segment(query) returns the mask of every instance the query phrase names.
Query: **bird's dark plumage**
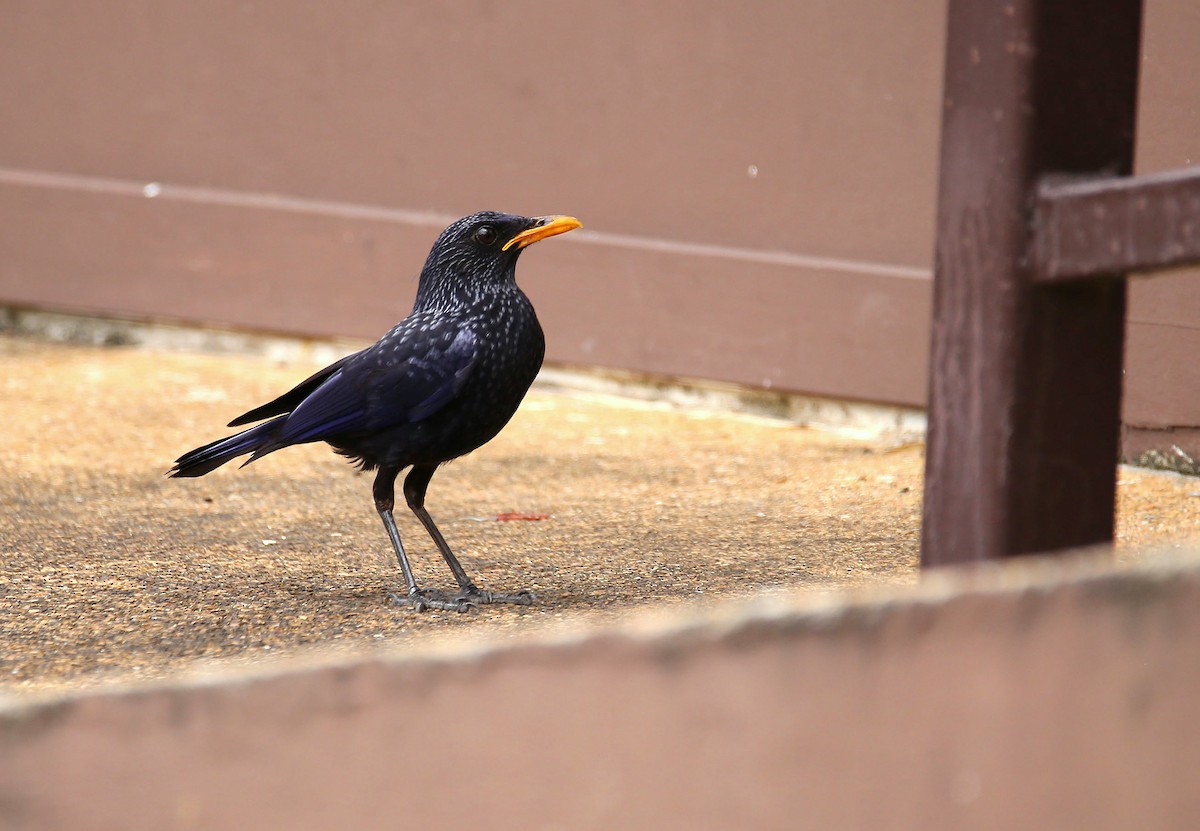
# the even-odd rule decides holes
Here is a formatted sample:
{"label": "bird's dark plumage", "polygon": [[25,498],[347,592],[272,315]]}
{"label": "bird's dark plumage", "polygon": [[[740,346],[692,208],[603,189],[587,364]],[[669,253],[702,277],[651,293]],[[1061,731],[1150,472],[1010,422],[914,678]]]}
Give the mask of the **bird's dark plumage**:
{"label": "bird's dark plumage", "polygon": [[[544,354],[544,337],[531,303],[515,282],[515,264],[522,249],[533,242],[580,226],[573,217],[525,217],[484,211],[456,221],[438,237],[423,268],[413,311],[374,345],[325,367],[281,396],[232,420],[230,427],[270,420],[182,455],[168,474],[174,477],[200,477],[232,459],[249,454],[248,463],[289,445],[323,440],[367,470],[377,470],[373,495],[405,576],[408,593],[401,601],[417,607],[463,609],[485,601],[529,602],[530,594],[500,595],[478,590],[462,569],[424,507],[425,490],[438,465],[476,449],[496,435],[511,418],[539,370]],[[403,486],[406,500],[434,540],[459,582],[459,592],[452,596],[417,588],[393,519],[394,481],[404,468],[411,468]]]}

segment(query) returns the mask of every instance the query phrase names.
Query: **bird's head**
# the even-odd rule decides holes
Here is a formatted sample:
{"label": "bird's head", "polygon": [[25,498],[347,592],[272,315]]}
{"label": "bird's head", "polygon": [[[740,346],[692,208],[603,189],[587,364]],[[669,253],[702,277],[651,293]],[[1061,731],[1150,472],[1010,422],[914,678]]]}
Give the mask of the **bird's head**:
{"label": "bird's head", "polygon": [[515,264],[522,250],[537,241],[581,227],[579,220],[568,216],[527,217],[490,211],[484,211],[459,219],[445,229],[434,244],[422,271],[417,302],[442,300],[447,296],[470,297],[480,288],[513,283],[515,279]]}

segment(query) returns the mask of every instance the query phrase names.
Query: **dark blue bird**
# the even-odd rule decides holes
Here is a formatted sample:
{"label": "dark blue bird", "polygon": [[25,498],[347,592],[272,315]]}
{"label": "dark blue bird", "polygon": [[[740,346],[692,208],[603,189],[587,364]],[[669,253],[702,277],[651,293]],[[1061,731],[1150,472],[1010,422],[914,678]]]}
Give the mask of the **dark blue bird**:
{"label": "dark blue bird", "polygon": [[[235,435],[207,444],[181,456],[167,475],[175,477],[200,477],[234,458],[251,453],[247,463],[290,445],[323,440],[367,470],[377,470],[373,488],[374,501],[394,548],[407,585],[406,596],[392,595],[396,601],[417,608],[461,610],[492,602],[531,603],[532,593],[499,594],[478,589],[466,574],[423,504],[429,483],[439,465],[474,450],[493,438],[511,418],[540,369],[544,354],[544,336],[531,303],[515,282],[515,267],[521,251],[531,243],[581,227],[576,218],[561,216],[531,218],[485,211],[455,221],[438,237],[422,270],[413,311],[372,346],[333,363],[274,400],[237,417],[229,427],[270,419]],[[393,518],[395,481],[404,468],[410,468],[402,488],[408,505],[424,526],[454,574],[459,588],[455,594],[419,588]]]}

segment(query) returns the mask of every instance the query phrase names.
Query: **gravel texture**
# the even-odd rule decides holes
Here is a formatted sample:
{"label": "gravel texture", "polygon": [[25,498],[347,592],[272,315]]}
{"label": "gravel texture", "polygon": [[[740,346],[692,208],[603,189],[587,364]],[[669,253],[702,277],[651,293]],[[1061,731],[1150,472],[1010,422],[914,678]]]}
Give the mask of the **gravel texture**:
{"label": "gravel texture", "polygon": [[[302,361],[73,346],[0,336],[0,554],[0,694],[56,692],[104,680],[159,679],[213,658],[246,661],[311,645],[352,648],[421,641],[446,632],[504,637],[538,624],[619,615],[637,607],[694,603],[781,589],[829,590],[916,580],[923,447],[864,441],[776,421],[536,389],[509,426],[492,444],[443,468],[432,482],[427,505],[481,588],[534,590],[540,599],[531,607],[491,607],[469,614],[407,611],[388,602],[386,588],[401,589],[400,575],[370,498],[370,481],[321,444],[287,449],[239,471],[233,464],[199,480],[168,480],[162,475],[181,452],[222,435],[228,419],[290,387],[317,367]],[[1118,558],[1137,558],[1146,547],[1183,543],[1200,528],[1200,480],[1122,467]],[[396,512],[422,585],[452,588],[452,578],[414,517]]]}

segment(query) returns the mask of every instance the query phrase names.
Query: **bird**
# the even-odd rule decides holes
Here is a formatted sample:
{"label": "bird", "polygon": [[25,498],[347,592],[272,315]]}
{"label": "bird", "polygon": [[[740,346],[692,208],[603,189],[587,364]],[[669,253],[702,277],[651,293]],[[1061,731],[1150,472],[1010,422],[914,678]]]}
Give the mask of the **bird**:
{"label": "bird", "polygon": [[[545,337],[532,304],[516,282],[515,270],[519,256],[530,244],[583,226],[577,218],[562,215],[530,217],[485,210],[454,221],[437,238],[420,273],[413,310],[371,346],[336,361],[273,400],[236,417],[228,426],[257,425],[182,454],[167,473],[169,477],[200,477],[233,459],[249,454],[243,466],[288,446],[323,441],[366,471],[376,471],[371,493],[407,585],[403,595],[389,591],[392,601],[415,610],[467,611],[491,603],[531,604],[536,598],[529,590],[501,593],[479,589],[467,574],[424,505],[428,486],[438,466],[471,452],[494,438],[511,419],[540,369],[545,354]],[[457,581],[457,592],[419,587],[393,516],[396,479],[407,468],[402,490],[406,503],[433,541]]]}

